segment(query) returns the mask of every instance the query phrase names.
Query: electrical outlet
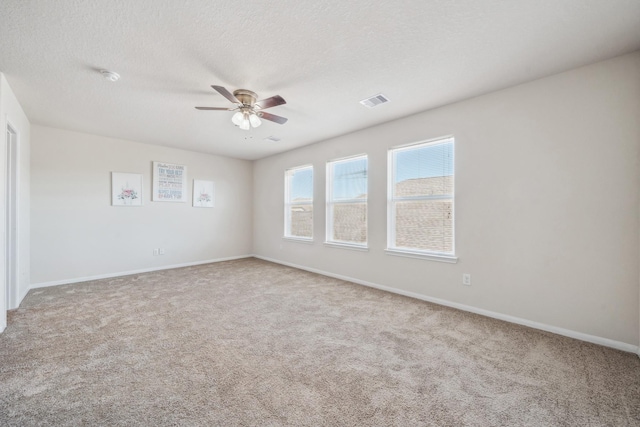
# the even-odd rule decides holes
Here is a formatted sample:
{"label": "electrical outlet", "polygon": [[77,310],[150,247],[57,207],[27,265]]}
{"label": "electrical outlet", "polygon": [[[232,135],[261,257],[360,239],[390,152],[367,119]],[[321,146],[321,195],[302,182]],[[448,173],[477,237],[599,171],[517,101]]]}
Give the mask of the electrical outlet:
{"label": "electrical outlet", "polygon": [[165,253],[165,248],[159,248],[159,255],[164,255]]}
{"label": "electrical outlet", "polygon": [[462,280],[463,285],[470,286],[471,284],[471,275],[469,274],[463,274],[463,282]]}
{"label": "electrical outlet", "polygon": [[154,256],[158,256],[159,254],[159,249],[155,248],[153,250],[153,254]]}

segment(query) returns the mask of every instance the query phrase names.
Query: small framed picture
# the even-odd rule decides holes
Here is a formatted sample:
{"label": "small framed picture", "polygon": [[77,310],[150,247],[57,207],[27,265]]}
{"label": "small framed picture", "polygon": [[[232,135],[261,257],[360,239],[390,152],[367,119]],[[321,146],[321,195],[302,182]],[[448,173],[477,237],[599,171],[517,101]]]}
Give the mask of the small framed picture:
{"label": "small framed picture", "polygon": [[143,175],[141,174],[112,172],[111,175],[112,199],[112,206],[142,206],[142,191]]}
{"label": "small framed picture", "polygon": [[198,180],[193,179],[193,207],[198,207],[213,208],[215,200],[214,197],[214,181]]}

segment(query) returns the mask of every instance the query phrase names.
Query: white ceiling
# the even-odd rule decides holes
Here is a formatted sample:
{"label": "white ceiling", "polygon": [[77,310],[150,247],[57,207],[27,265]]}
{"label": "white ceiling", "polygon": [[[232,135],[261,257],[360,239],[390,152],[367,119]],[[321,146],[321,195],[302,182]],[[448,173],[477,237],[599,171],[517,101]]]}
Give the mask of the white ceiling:
{"label": "white ceiling", "polygon": [[[640,0],[315,0],[268,0],[117,0],[101,1],[1,0],[0,5],[0,72],[4,73],[32,123],[246,159],[256,159],[442,105],[640,49]],[[249,132],[238,129],[231,122],[231,111],[195,111],[194,106],[231,106],[228,101],[209,87],[213,84],[253,90],[262,98],[280,94],[288,104],[267,110],[290,119],[284,126],[269,122]],[[362,106],[358,100],[382,92],[392,101],[371,110]],[[97,71],[104,68],[122,74],[117,84],[106,81]],[[269,136],[281,138],[280,142],[262,141]]]}

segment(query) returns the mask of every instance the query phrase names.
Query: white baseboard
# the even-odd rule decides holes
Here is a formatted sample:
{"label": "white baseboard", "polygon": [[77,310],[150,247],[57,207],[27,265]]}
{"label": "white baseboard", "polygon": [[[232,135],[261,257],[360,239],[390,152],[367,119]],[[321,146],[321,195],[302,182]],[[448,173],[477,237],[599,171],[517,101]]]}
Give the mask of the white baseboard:
{"label": "white baseboard", "polygon": [[635,345],[570,330],[504,314],[453,302],[420,294],[357,279],[299,265],[254,254],[254,257],[267,261],[323,275],[390,292],[454,308],[521,325],[596,344],[628,352],[635,353],[640,357],[640,347]]}
{"label": "white baseboard", "polygon": [[96,280],[130,275],[151,272],[192,266],[213,263],[227,261],[252,257],[254,255],[243,255],[238,256],[191,262],[165,266],[134,270],[122,272],[83,277],[70,279],[66,279],[32,284],[29,289],[34,289],[69,284],[77,283]]}

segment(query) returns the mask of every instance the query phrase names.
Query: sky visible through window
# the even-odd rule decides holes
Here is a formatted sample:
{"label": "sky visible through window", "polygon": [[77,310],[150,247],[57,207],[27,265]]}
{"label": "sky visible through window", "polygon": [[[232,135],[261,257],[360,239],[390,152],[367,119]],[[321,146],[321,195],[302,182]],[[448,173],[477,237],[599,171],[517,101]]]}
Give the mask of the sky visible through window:
{"label": "sky visible through window", "polygon": [[296,170],[291,178],[290,189],[291,201],[304,199],[309,200],[313,197],[313,168],[304,168],[306,169]]}
{"label": "sky visible through window", "polygon": [[333,177],[332,181],[333,185],[332,192],[332,196],[334,200],[345,199],[351,199],[362,198],[367,195],[367,167],[368,159],[364,157],[333,163]]}
{"label": "sky visible through window", "polygon": [[446,142],[413,149],[404,150],[395,153],[396,172],[395,183],[401,182],[408,179],[436,177],[453,175],[453,142]]}

